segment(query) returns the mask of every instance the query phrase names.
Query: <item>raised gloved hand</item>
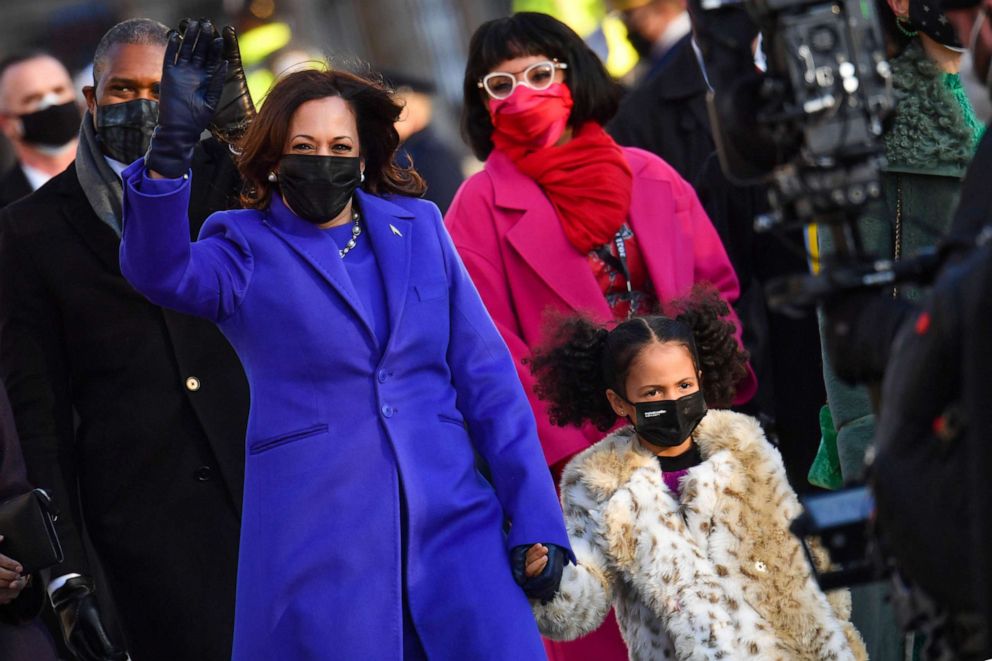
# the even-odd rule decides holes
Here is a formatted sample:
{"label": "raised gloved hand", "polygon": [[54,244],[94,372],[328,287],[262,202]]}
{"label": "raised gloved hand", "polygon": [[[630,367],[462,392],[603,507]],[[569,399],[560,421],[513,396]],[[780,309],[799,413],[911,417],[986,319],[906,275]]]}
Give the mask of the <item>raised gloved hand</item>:
{"label": "raised gloved hand", "polygon": [[567,553],[562,547],[554,544],[518,545],[511,550],[511,568],[514,579],[529,598],[540,600],[544,605],[553,599],[559,588],[564,568],[569,561]]}
{"label": "raised gloved hand", "polygon": [[255,116],[256,112],[249,90],[241,58],[236,31],[233,26],[225,26],[222,31],[223,45],[223,57],[228,64],[222,92],[216,111],[208,127],[213,135],[224,142],[232,143],[240,139]]}
{"label": "raised gloved hand", "polygon": [[227,64],[223,57],[224,39],[215,36],[213,25],[206,19],[188,21],[182,35],[177,32],[170,33],[163,66],[159,104],[159,119],[146,156],[146,168],[167,178],[179,178],[186,174],[192,161],[193,150],[215,113],[221,96]]}
{"label": "raised gloved hand", "polygon": [[102,622],[96,599],[93,580],[85,576],[77,576],[71,578],[52,595],[52,602],[59,619],[64,639],[69,650],[81,661],[125,661],[128,657],[126,651],[116,646],[110,639]]}

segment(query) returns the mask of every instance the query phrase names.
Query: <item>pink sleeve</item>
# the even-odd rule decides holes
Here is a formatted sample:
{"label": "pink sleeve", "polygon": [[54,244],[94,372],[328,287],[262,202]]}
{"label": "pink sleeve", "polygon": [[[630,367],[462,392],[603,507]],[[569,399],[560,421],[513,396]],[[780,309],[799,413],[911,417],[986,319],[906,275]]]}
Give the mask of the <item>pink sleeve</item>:
{"label": "pink sleeve", "polygon": [[[694,282],[708,282],[715,286],[725,300],[732,306],[739,299],[740,291],[738,279],[720,238],[693,190],[687,183],[682,182],[683,189],[680,193],[689,196],[689,211],[692,230],[694,257]],[[747,364],[748,373],[737,385],[737,390],[733,404],[739,405],[749,401],[754,395],[757,389],[757,378],[749,363]],[[737,329],[736,336],[739,344],[743,345],[741,339],[742,331],[741,322],[731,306],[732,319]]]}
{"label": "pink sleeve", "polygon": [[522,338],[503,263],[493,210],[492,191],[487,175],[483,173],[472,178],[462,185],[445,217],[445,223],[457,250],[487,309],[510,351],[536,420],[539,436],[548,466],[553,466],[587,448],[591,443],[581,428],[555,426],[550,422],[545,404],[534,395],[534,379],[524,362],[533,349]]}

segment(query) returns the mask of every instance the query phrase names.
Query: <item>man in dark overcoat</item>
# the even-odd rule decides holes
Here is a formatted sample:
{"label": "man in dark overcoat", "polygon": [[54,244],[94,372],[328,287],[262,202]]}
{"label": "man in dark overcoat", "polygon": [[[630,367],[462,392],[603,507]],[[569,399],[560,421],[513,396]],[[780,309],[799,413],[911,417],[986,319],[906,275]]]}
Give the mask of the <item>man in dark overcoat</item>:
{"label": "man in dark overcoat", "polygon": [[[105,572],[133,661],[186,659],[204,661],[230,658],[244,460],[243,447],[249,396],[243,371],[231,347],[212,323],[165,310],[149,303],[122,278],[118,265],[122,190],[118,172],[145,152],[154,124],[168,28],[149,19],[133,19],[114,26],[103,38],[94,56],[94,86],[84,89],[88,104],[75,163],[36,192],[0,213],[0,370],[8,388],[31,482],[53,492],[63,512],[59,525],[66,559],[47,587],[68,644],[82,659],[118,659],[124,651],[110,641],[95,602],[91,564],[81,539],[85,529]],[[194,235],[210,212],[230,207],[239,182],[227,145],[209,139],[196,150],[190,220]]]}

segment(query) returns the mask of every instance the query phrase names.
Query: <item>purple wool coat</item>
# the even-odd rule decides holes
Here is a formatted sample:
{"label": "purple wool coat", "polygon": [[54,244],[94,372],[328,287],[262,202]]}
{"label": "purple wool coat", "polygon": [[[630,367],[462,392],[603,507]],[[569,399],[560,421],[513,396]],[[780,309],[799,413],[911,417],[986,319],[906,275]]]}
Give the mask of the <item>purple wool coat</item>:
{"label": "purple wool coat", "polygon": [[[124,171],[124,228],[120,254],[122,274],[154,303],[214,320],[240,355],[251,389],[233,656],[237,661],[279,659],[402,659],[403,594],[427,655],[432,659],[544,659],[543,647],[526,597],[511,577],[508,550],[517,545],[548,541],[569,548],[560,509],[538,440],[534,420],[510,355],[454,249],[435,205],[418,199],[355,193],[366,229],[359,240],[370,241],[382,272],[390,320],[389,342],[379,347],[334,244],[320,229],[293,214],[276,195],[266,210],[236,210],[215,214],[205,222],[198,241],[190,243],[186,215],[190,181],[148,181],[141,160]],[[492,472],[492,487],[476,469],[473,448],[487,460]],[[401,515],[407,516],[405,547],[401,535]],[[503,519],[513,522],[507,537]]]}

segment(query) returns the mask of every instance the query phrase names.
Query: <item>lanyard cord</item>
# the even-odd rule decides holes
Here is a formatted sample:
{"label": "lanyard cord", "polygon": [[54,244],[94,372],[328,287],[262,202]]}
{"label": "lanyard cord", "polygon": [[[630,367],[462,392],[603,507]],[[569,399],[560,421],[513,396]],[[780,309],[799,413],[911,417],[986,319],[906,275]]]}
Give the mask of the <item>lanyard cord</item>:
{"label": "lanyard cord", "polygon": [[626,287],[628,295],[628,319],[632,318],[634,314],[634,305],[632,284],[628,262],[625,241],[623,234],[623,226],[614,237],[614,239],[617,249],[621,267],[626,283]]}

